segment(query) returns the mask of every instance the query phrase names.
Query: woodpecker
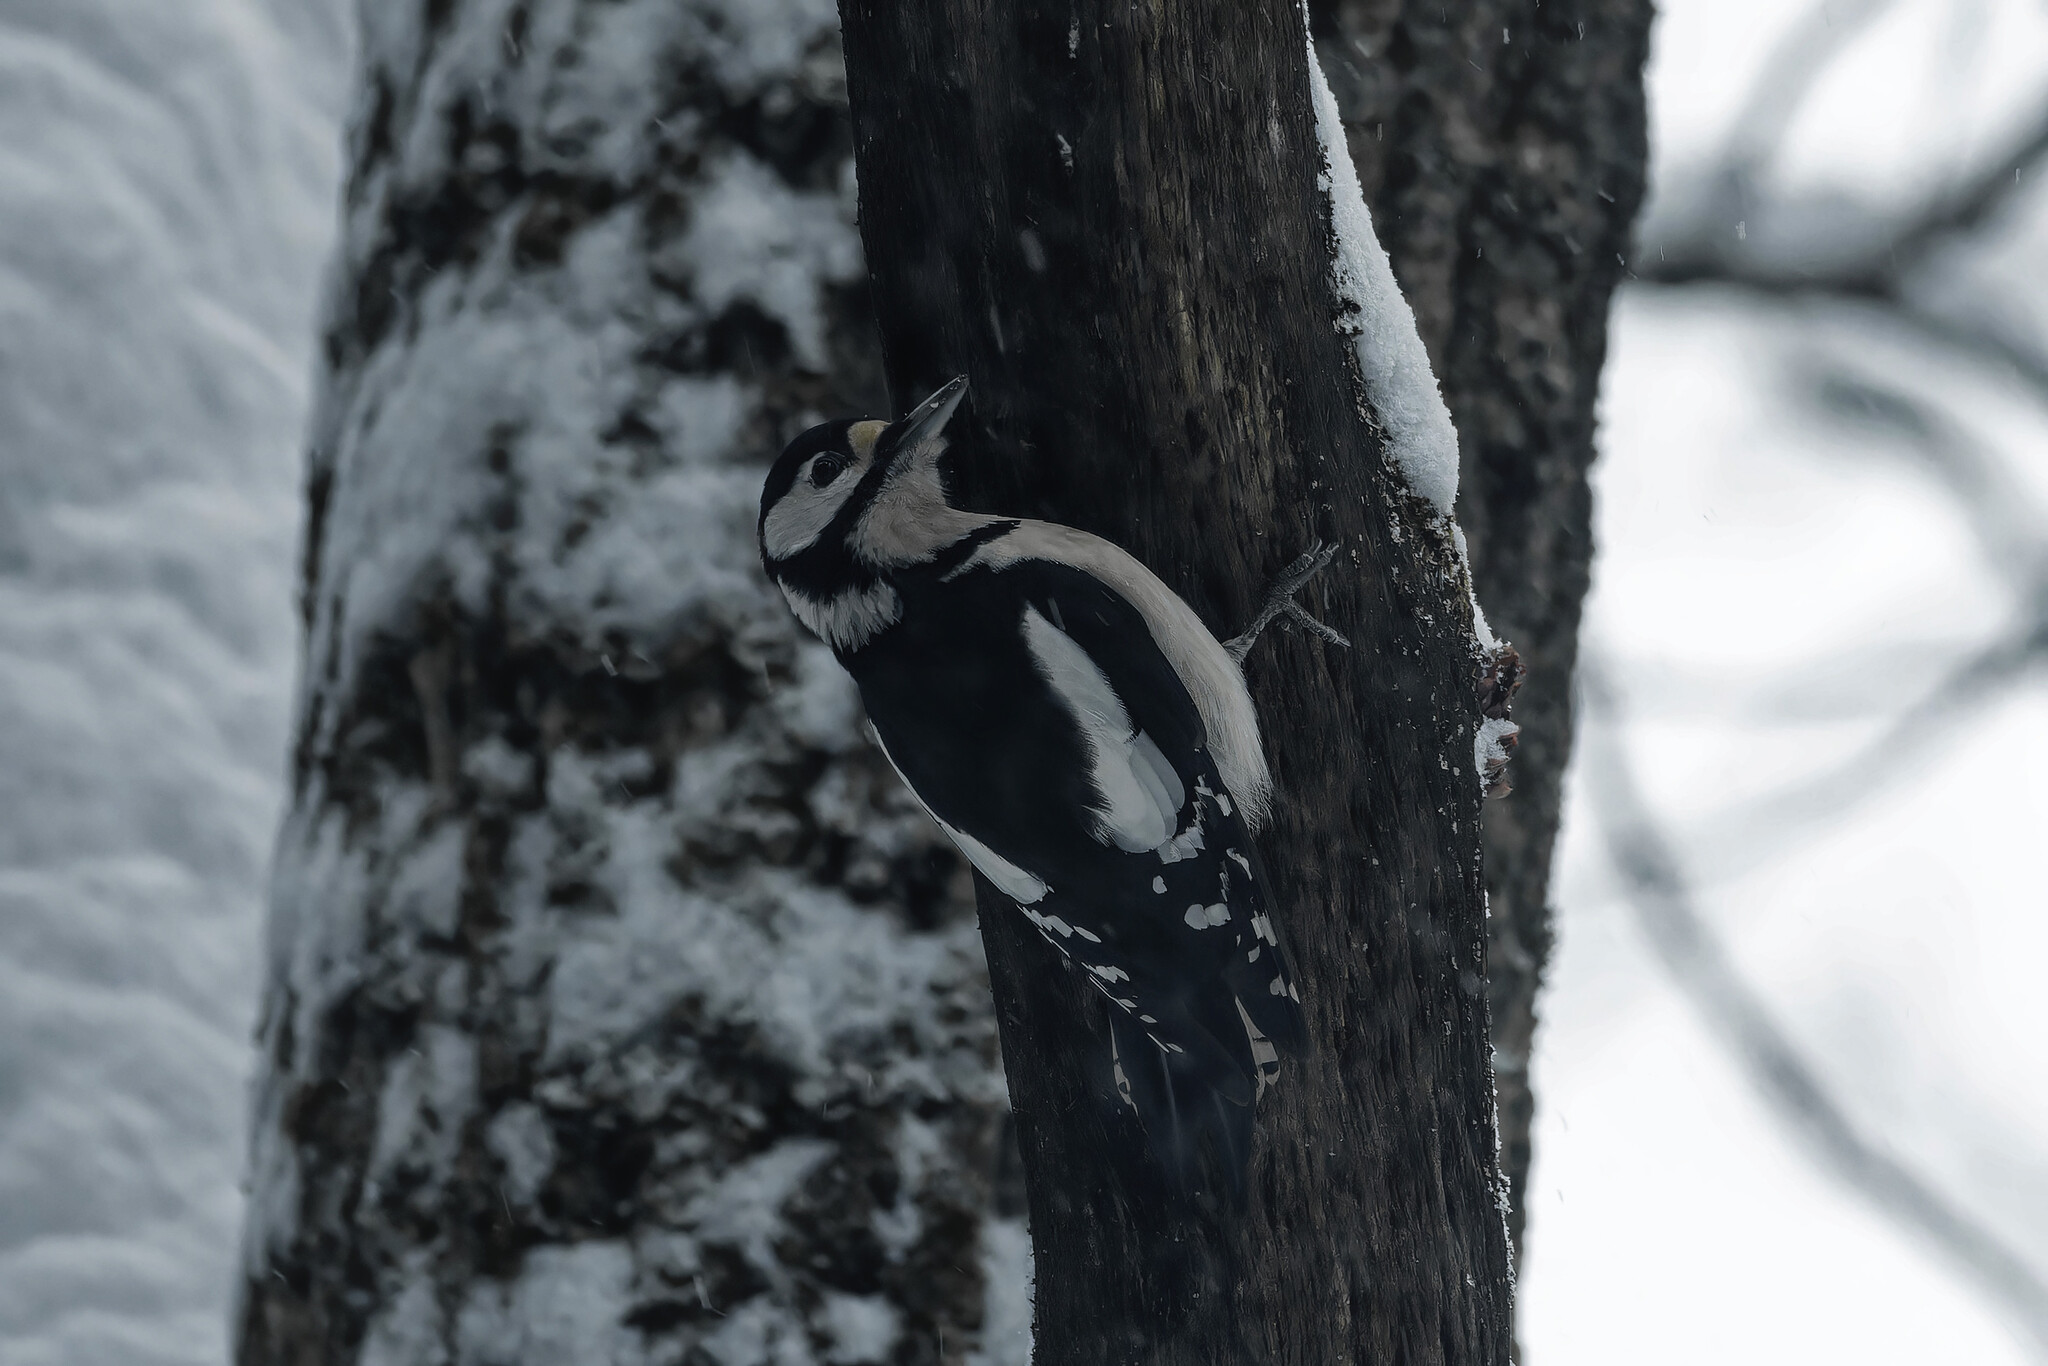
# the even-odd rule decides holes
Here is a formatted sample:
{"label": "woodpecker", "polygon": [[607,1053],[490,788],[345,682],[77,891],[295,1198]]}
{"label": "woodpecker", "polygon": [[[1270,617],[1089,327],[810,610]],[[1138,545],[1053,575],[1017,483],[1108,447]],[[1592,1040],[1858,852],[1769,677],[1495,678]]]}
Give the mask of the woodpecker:
{"label": "woodpecker", "polygon": [[[1304,1037],[1298,989],[1273,921],[1271,894],[1251,839],[1269,812],[1273,785],[1239,660],[1250,639],[1221,643],[1186,604],[1131,555],[1102,538],[1058,524],[974,513],[953,507],[940,468],[948,424],[968,387],[964,376],[944,385],[901,421],[826,422],[791,441],[767,474],[757,530],[764,567],[799,620],[829,646],[857,684],[875,736],[891,765],[964,856],[1105,998],[1116,1099],[1133,1111],[1166,1173],[1183,1187],[1196,1179],[1205,1141],[1233,1186],[1242,1181],[1256,1096],[1278,1077],[1280,1052],[1299,1054]],[[1258,624],[1292,607],[1292,589],[1329,558],[1299,560]]]}

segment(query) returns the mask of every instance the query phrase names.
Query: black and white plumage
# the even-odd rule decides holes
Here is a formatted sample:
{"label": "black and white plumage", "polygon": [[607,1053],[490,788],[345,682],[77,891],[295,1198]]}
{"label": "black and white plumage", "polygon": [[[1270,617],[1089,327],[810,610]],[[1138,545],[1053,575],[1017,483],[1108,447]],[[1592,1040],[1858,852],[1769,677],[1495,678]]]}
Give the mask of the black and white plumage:
{"label": "black and white plumage", "polygon": [[831,647],[856,681],[878,739],[896,770],[969,861],[1069,958],[1107,999],[1116,1084],[1168,1171],[1183,1182],[1195,1173],[1204,1136],[1234,1183],[1248,1154],[1253,1101],[1303,1039],[1298,990],[1273,927],[1267,886],[1250,839],[1270,804],[1271,784],[1253,708],[1236,661],[1186,604],[1130,555],[1105,540],[1064,526],[971,513],[950,506],[939,469],[946,425],[966,389],[964,377],[945,386],[900,423],[838,422],[811,429],[782,452],[764,487],[759,533],[765,567],[801,621]]}

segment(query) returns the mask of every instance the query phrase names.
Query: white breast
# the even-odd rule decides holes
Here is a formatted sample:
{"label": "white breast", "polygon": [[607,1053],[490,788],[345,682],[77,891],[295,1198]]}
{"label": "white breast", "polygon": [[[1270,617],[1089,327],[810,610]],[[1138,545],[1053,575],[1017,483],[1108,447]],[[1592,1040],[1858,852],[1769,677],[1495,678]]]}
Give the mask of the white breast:
{"label": "white breast", "polygon": [[816,635],[826,643],[838,649],[857,650],[900,618],[902,603],[895,589],[886,583],[876,582],[864,588],[849,588],[820,601],[799,589],[786,585],[780,585],[783,596],[795,615]]}

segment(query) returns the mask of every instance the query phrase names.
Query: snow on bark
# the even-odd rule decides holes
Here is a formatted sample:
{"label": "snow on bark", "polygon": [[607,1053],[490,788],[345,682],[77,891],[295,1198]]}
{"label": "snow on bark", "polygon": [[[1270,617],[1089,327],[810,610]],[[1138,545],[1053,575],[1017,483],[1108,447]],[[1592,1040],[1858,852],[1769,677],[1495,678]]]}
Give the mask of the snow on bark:
{"label": "snow on bark", "polygon": [[320,1343],[326,1360],[528,1362],[960,1360],[977,1345],[989,1159],[1004,1096],[964,872],[858,733],[858,702],[842,672],[798,631],[757,570],[752,521],[763,467],[791,432],[828,415],[883,407],[864,307],[834,13],[829,4],[650,0],[367,4],[350,182],[310,459],[305,654],[293,787],[274,880],[241,1331],[243,1362],[289,1361]]}
{"label": "snow on bark", "polygon": [[1388,257],[1378,241],[1345,137],[1336,101],[1310,42],[1308,63],[1317,133],[1324,159],[1323,190],[1328,194],[1334,238],[1333,279],[1341,310],[1337,325],[1354,343],[1369,403],[1385,434],[1387,451],[1408,489],[1448,520],[1453,514],[1459,474],[1458,440],[1410,308],[1395,279]]}
{"label": "snow on bark", "polygon": [[[1312,101],[1324,168],[1320,186],[1328,197],[1333,239],[1332,278],[1339,308],[1337,330],[1352,337],[1367,404],[1383,432],[1387,454],[1406,488],[1425,503],[1450,538],[1450,576],[1461,586],[1471,614],[1474,652],[1486,677],[1519,669],[1512,647],[1495,638],[1473,587],[1468,546],[1455,518],[1459,471],[1459,441],[1411,309],[1394,276],[1389,258],[1377,239],[1333,93],[1311,38],[1307,48]],[[1474,730],[1474,774],[1484,796],[1505,796],[1508,790],[1505,773],[1518,727],[1506,717],[1511,687],[1499,699],[1499,715],[1488,707]]]}

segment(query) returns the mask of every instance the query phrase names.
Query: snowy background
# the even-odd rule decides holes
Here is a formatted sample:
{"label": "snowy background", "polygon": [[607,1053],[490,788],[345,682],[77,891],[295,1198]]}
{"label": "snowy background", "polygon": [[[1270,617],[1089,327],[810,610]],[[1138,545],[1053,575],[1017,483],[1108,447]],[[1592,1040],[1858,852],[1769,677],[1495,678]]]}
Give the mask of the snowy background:
{"label": "snowy background", "polygon": [[[2044,830],[2041,649],[1994,651],[2033,632],[2048,594],[2048,386],[1873,304],[1647,282],[1623,295],[1607,389],[1598,568],[1588,639],[1606,684],[1586,729],[1611,781],[1576,780],[1560,871],[1561,944],[1539,1043],[1540,1128],[1522,1312],[1533,1366],[1708,1362],[2023,1362],[2042,1352],[2015,1312],[2027,1290],[1995,1292],[1846,1181],[1700,1008],[1702,981],[1670,972],[1609,849],[1621,824],[1658,827],[1699,917],[1848,1123],[1979,1230],[2048,1280],[2048,1053],[2036,1041],[2048,931],[2038,862]],[[342,0],[6,0],[0,20],[0,1366],[217,1365],[225,1360],[263,877],[278,808],[296,631],[291,596],[314,297],[332,231],[349,41]],[[1660,23],[1653,79],[1659,187],[1640,255],[1707,227],[1797,270],[1970,175],[2048,102],[2048,11],[2035,0],[1829,0],[1844,41],[1784,124],[1747,198],[1710,192],[1733,129],[1756,130],[1753,89],[1805,12],[1780,0],[1675,0]],[[1992,326],[2009,350],[2048,354],[2048,170],[2042,182],[1915,278],[1913,300],[1928,315]],[[1988,647],[2005,663],[1951,704],[1913,706]],[[1613,773],[1631,775],[1641,804],[1618,810]]]}
{"label": "snowy background", "polygon": [[[1585,721],[1559,864],[1560,943],[1537,1041],[1538,1128],[1522,1306],[1532,1366],[1618,1362],[1967,1362],[1989,1366],[2048,1356],[2048,1052],[2039,1044],[2048,930],[2040,856],[2048,847],[2042,610],[2048,602],[2048,380],[1987,356],[2048,357],[2048,164],[2027,167],[2003,210],[1932,255],[1888,304],[1833,298],[1819,284],[1837,262],[1978,177],[2048,112],[2048,10],[2034,0],[1833,1],[1824,9],[1767,0],[1668,3],[1657,30],[1652,90],[1656,185],[1636,253],[1643,271],[1703,233],[1734,261],[1723,273],[1806,281],[1767,291],[1710,284],[1630,287],[1618,305],[1597,480],[1599,552],[1585,638],[1610,695]],[[1681,991],[1645,932],[1640,893],[1610,859],[1610,830],[1645,815],[1659,827],[1698,914],[1844,1123],[2022,1265],[2023,1284],[1998,1295],[1817,1157],[1813,1123],[1770,1095],[1696,1004],[1716,986],[1692,973]],[[1631,770],[1643,810],[1620,810],[1599,763]],[[1753,164],[1752,184],[1717,201],[1716,171],[1732,158]]]}
{"label": "snowy background", "polygon": [[291,597],[299,503],[299,450],[313,354],[313,298],[333,229],[348,38],[343,5],[286,0],[9,0],[0,7],[0,1364],[15,1366],[123,1366],[224,1362],[259,954],[259,902],[279,808],[296,633]]}

